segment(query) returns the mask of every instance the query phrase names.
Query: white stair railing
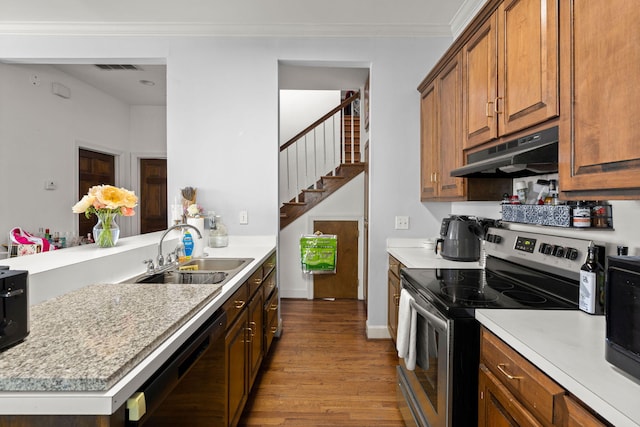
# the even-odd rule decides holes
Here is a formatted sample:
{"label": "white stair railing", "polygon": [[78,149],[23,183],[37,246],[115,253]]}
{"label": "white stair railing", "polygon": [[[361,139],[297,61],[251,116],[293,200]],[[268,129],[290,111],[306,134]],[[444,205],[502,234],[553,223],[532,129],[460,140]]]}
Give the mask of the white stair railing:
{"label": "white stair railing", "polygon": [[[280,204],[293,201],[299,202],[299,194],[304,189],[315,189],[317,184],[321,177],[335,171],[341,163],[357,163],[355,147],[358,136],[355,131],[354,122],[361,119],[358,115],[359,107],[359,93],[355,93],[311,125],[281,146],[280,151]],[[343,138],[343,129],[350,129]]]}

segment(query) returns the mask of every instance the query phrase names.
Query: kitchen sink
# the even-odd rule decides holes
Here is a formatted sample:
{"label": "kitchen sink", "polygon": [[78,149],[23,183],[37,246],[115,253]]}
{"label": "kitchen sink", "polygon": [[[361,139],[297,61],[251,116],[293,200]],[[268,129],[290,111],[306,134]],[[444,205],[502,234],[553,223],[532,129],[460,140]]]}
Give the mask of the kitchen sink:
{"label": "kitchen sink", "polygon": [[198,267],[196,271],[224,271],[226,272],[241,269],[254,259],[252,258],[196,258],[180,265],[178,269],[188,268],[194,266]]}
{"label": "kitchen sink", "polygon": [[216,284],[221,283],[227,279],[229,273],[221,272],[208,272],[180,271],[173,270],[150,275],[146,275],[136,280],[136,283],[156,283],[165,284],[169,283],[182,284]]}
{"label": "kitchen sink", "polygon": [[121,283],[145,283],[168,284],[221,284],[227,282],[253,260],[253,258],[195,258],[180,264],[165,271],[154,273],[146,273],[126,280]]}

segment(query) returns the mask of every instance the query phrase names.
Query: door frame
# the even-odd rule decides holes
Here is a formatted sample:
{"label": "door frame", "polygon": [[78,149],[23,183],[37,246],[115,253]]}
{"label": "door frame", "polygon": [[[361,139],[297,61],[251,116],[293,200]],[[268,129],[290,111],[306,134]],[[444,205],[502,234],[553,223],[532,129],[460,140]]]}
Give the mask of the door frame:
{"label": "door frame", "polygon": [[[363,241],[364,235],[364,219],[362,216],[354,215],[308,215],[306,227],[308,234],[312,234],[316,231],[313,229],[314,221],[357,221],[358,227],[358,300],[364,300],[363,273],[364,245]],[[307,291],[307,300],[314,300],[314,286],[313,275],[309,274],[305,274],[305,279]]]}
{"label": "door frame", "polygon": [[[140,196],[140,163],[141,159],[164,159],[168,161],[168,157],[166,152],[130,152],[130,165],[131,175],[130,179],[131,185],[131,190],[135,192],[136,195]],[[132,235],[136,235],[140,234],[140,215],[134,215],[134,220],[132,226]],[[171,194],[167,194],[167,202],[169,206],[167,208],[171,205]],[[170,215],[168,215],[168,219],[170,220]],[[169,193],[169,188],[166,189]],[[175,194],[178,194],[177,190]]]}
{"label": "door frame", "polygon": [[[106,154],[114,157],[114,169],[115,185],[119,187],[123,186],[126,181],[125,173],[126,167],[122,164],[124,152],[110,147],[77,139],[73,147],[74,152],[72,154],[74,161],[74,191],[73,200],[77,200],[78,196],[79,180],[79,150],[82,149]],[[130,221],[121,221],[122,218],[118,218],[118,224],[124,236],[131,235],[132,228]],[[78,231],[78,215],[74,215],[74,230]]]}

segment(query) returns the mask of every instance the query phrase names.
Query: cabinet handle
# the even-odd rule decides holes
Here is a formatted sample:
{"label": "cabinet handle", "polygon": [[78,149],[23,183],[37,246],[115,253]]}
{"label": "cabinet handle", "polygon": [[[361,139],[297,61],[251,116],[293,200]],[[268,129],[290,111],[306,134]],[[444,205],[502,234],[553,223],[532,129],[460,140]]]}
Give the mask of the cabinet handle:
{"label": "cabinet handle", "polygon": [[253,332],[251,328],[244,328],[245,334],[245,339],[242,341],[245,343],[250,343],[252,342]]}
{"label": "cabinet handle", "polygon": [[235,305],[235,308],[239,310],[243,308],[245,306],[246,302],[241,300],[236,300],[234,301]]}
{"label": "cabinet handle", "polygon": [[500,114],[503,112],[499,111],[498,105],[498,101],[504,98],[500,97],[496,97],[495,99],[494,108],[494,112],[498,114]]}
{"label": "cabinet handle", "polygon": [[275,335],[277,331],[277,327],[273,326],[271,328],[272,335],[273,334]]}
{"label": "cabinet handle", "polygon": [[254,284],[256,285],[260,285],[262,283],[262,279],[261,278],[257,278],[253,280]]}
{"label": "cabinet handle", "polygon": [[398,308],[399,306],[400,299],[398,294],[394,294],[394,298],[395,304]]}
{"label": "cabinet handle", "polygon": [[502,364],[497,364],[497,369],[510,380],[519,380],[523,378],[520,376],[514,376],[506,372],[506,364],[504,364],[500,363]]}
{"label": "cabinet handle", "polygon": [[278,307],[278,305],[274,303],[270,305],[269,310],[273,311],[277,311]]}
{"label": "cabinet handle", "polygon": [[486,104],[485,109],[486,117],[493,117],[492,112],[490,106],[494,104],[495,103],[491,101],[487,101]]}
{"label": "cabinet handle", "polygon": [[266,266],[269,269],[271,269],[275,267],[275,263],[267,263]]}
{"label": "cabinet handle", "polygon": [[254,329],[257,325],[256,322],[252,321],[248,323],[252,326],[248,328],[251,337],[253,337],[255,334]]}

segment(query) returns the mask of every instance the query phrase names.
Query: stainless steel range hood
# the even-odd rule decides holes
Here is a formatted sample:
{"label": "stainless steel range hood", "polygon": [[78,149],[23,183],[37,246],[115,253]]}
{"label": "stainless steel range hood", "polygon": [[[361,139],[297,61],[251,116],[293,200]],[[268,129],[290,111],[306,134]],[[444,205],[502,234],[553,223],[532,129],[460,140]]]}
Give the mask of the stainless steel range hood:
{"label": "stainless steel range hood", "polygon": [[487,178],[508,177],[513,178],[558,172],[558,127],[557,126],[495,146],[467,155],[467,165],[451,171],[451,176],[458,177],[474,177]]}

